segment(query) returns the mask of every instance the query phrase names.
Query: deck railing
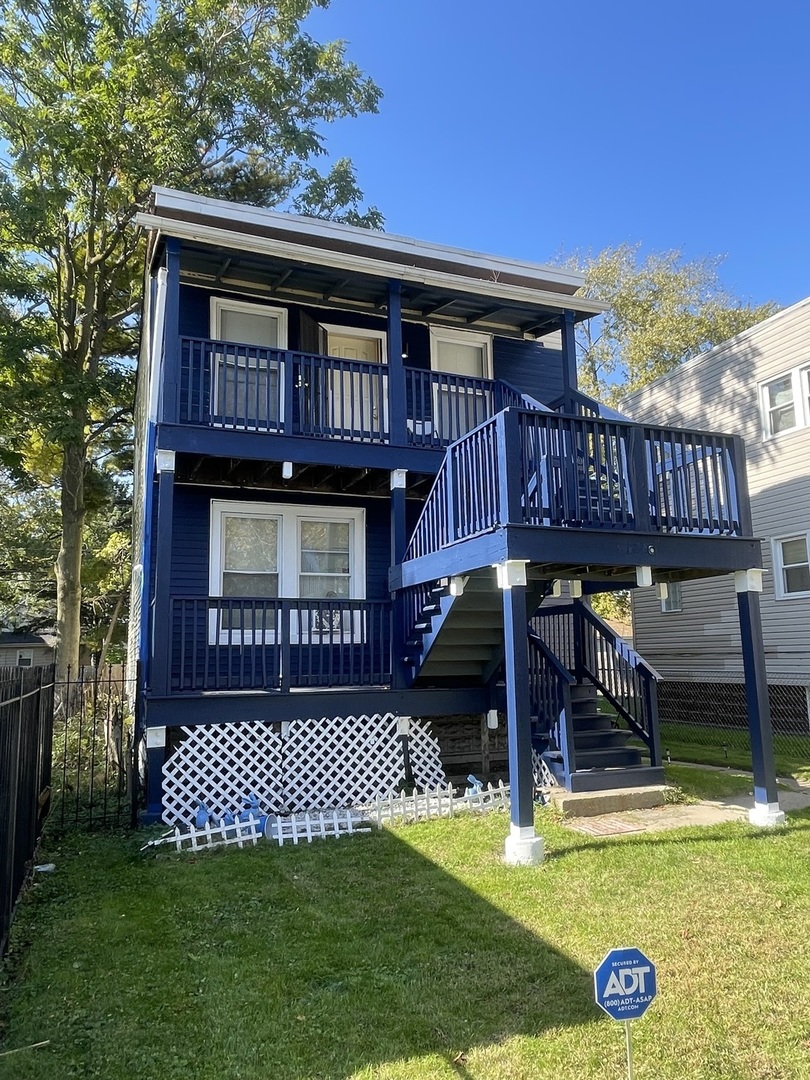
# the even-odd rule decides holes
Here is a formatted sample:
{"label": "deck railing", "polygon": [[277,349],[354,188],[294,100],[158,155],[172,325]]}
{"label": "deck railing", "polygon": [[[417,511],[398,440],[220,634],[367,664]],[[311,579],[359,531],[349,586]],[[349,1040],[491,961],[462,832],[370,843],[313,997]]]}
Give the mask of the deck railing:
{"label": "deck railing", "polygon": [[566,776],[575,770],[575,750],[571,717],[571,687],[577,682],[555,653],[539,635],[530,629],[528,637],[529,687],[532,717],[537,717],[536,723],[541,735],[548,738],[562,754]]}
{"label": "deck railing", "polygon": [[530,632],[542,640],[573,676],[586,679],[597,687],[631,729],[647,745],[653,766],[660,764],[660,750],[656,725],[658,673],[585,603],[576,600],[570,604],[542,607],[532,619]]}
{"label": "deck railing", "polygon": [[498,526],[528,524],[560,527],[621,529],[644,533],[657,532],[734,536],[751,536],[741,440],[737,436],[648,427],[621,421],[569,416],[509,407],[450,445],[413,535],[406,559],[418,558]]}
{"label": "deck railing", "polygon": [[391,682],[392,606],[390,601],[221,597],[174,597],[172,601],[171,684],[172,692],[194,692],[204,690],[262,689],[285,691],[295,687],[384,686]]}
{"label": "deck railing", "polygon": [[506,382],[405,367],[406,429],[394,433],[389,426],[389,378],[388,365],[215,340],[184,337],[180,341],[180,378],[177,420],[182,423],[242,430],[436,448],[446,446],[507,406],[544,408]]}

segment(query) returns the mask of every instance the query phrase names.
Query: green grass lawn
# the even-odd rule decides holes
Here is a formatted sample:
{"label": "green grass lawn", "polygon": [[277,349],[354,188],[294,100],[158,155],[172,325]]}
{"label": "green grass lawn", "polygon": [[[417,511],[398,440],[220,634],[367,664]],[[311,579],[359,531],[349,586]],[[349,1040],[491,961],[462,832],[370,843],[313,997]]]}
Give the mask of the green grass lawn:
{"label": "green grass lawn", "polygon": [[659,996],[645,1017],[633,1025],[636,1080],[801,1080],[810,1076],[810,813],[795,815],[785,829],[766,833],[741,824],[603,839],[572,832],[548,809],[537,814],[548,855],[541,868],[509,868],[499,859],[508,822],[503,814],[422,824],[303,847],[229,849],[196,857],[141,855],[142,837],[68,836],[42,852],[58,869],[31,888],[15,925],[9,977],[2,993],[5,1050],[49,1039],[49,1046],[0,1058],[1,1080],[96,1078],[107,1080],[285,1080],[356,1078],[496,1080],[618,1080],[625,1076],[623,1030],[593,1004],[592,970],[611,946],[638,945],[658,964]]}
{"label": "green grass lawn", "polygon": [[[751,770],[751,755],[747,731],[714,729],[706,726],[677,724],[661,722],[661,745],[665,760],[668,751],[672,761],[684,761]],[[774,737],[776,770],[779,775],[810,779],[810,737],[778,735]]]}

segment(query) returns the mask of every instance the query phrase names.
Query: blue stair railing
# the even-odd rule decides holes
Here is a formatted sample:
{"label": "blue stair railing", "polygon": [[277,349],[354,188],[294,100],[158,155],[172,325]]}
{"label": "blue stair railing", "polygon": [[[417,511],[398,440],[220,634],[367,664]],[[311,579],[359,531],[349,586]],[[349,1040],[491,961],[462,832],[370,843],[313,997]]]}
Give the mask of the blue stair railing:
{"label": "blue stair railing", "polygon": [[531,709],[533,720],[533,745],[540,753],[551,745],[562,753],[565,775],[569,777],[576,768],[575,751],[572,723],[571,688],[577,681],[539,635],[530,629],[528,635],[529,680]]}
{"label": "blue stair railing", "polygon": [[500,526],[524,524],[549,527],[622,529],[645,533],[657,532],[731,536],[751,535],[745,488],[744,459],[737,436],[647,427],[623,421],[570,416],[509,407],[450,444],[417,524],[404,560],[416,559]]}
{"label": "blue stair railing", "polygon": [[651,766],[661,765],[660,739],[657,720],[657,685],[660,675],[603,620],[591,608],[580,600],[567,605],[557,605],[537,612],[532,621],[533,629],[576,679],[588,679],[614,707],[619,715],[648,749]]}

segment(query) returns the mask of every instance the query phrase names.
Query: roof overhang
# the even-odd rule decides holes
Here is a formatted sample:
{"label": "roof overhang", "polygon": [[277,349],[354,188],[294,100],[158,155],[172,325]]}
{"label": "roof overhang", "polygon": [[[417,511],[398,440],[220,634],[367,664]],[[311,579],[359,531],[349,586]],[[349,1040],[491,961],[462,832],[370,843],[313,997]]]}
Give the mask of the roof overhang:
{"label": "roof overhang", "polygon": [[403,317],[500,332],[537,337],[557,328],[562,311],[572,311],[578,321],[604,311],[606,304],[572,295],[583,281],[579,274],[393,236],[364,229],[156,188],[151,212],[138,215],[137,224],[154,232],[157,241],[170,235],[182,241],[182,274],[187,282],[307,304],[329,304],[374,312],[386,308],[388,281],[403,282]]}

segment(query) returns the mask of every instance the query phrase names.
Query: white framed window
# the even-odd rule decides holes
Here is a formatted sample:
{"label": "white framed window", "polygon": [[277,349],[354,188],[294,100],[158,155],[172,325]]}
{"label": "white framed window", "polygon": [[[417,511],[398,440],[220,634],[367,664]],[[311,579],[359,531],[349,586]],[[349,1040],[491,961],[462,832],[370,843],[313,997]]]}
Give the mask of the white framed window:
{"label": "white framed window", "polygon": [[762,384],[760,388],[760,400],[764,437],[769,438],[810,425],[810,366],[798,367]]}
{"label": "white framed window", "polygon": [[[276,641],[278,634],[276,598],[301,599],[304,603],[291,622],[291,640],[305,642],[317,635],[328,635],[332,644],[334,632],[345,632],[356,643],[362,638],[358,617],[339,604],[330,609],[329,600],[362,600],[365,596],[365,513],[363,509],[211,500],[209,595],[213,597],[233,597],[238,602],[223,609],[219,618],[214,611],[209,624],[209,643],[232,644]],[[271,602],[267,604],[240,603],[239,598]]]}
{"label": "white framed window", "polygon": [[466,380],[493,379],[492,335],[441,327],[430,327],[431,370],[445,374],[445,378],[434,383],[433,402],[434,429],[442,440],[455,440],[487,419],[491,411],[490,403],[480,387]]}
{"label": "white framed window", "polygon": [[431,368],[435,371],[441,371],[462,376],[488,379],[492,379],[492,335],[443,327],[430,327],[430,340]]}
{"label": "white framed window", "polygon": [[787,537],[776,538],[772,540],[775,574],[775,590],[777,599],[786,599],[810,596],[810,532]]}
{"label": "white framed window", "polygon": [[660,601],[661,609],[662,613],[676,613],[682,611],[682,591],[680,582],[669,582],[667,586],[667,596]]}
{"label": "white framed window", "polygon": [[17,651],[17,659],[16,663],[18,667],[29,668],[33,666],[33,649],[22,649]]}
{"label": "white framed window", "polygon": [[286,350],[288,335],[288,314],[286,309],[220,297],[212,297],[210,303],[210,335],[217,341],[233,343],[234,347],[214,354],[212,358],[212,411],[218,423],[261,430],[278,428],[284,413],[283,380],[279,361],[258,352],[264,349]]}

